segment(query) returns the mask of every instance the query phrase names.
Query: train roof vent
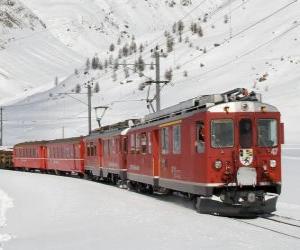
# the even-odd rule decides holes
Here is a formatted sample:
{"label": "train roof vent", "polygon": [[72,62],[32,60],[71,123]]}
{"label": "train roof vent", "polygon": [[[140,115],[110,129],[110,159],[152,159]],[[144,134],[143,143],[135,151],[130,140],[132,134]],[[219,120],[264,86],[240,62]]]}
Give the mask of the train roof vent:
{"label": "train roof vent", "polygon": [[180,102],[179,104],[163,109],[158,112],[150,114],[145,116],[145,122],[147,123],[155,121],[182,114],[183,113],[192,111],[197,109],[209,107],[222,103],[226,102],[243,101],[261,101],[261,95],[254,92],[248,93],[247,89],[241,88],[238,88],[219,94],[204,95],[193,98],[186,101]]}
{"label": "train roof vent", "polygon": [[215,94],[211,95],[205,95],[190,99],[186,101],[181,102],[178,104],[161,110],[161,111],[151,114],[145,116],[145,122],[149,122],[151,121],[163,119],[172,116],[178,115],[184,112],[186,112],[194,110],[200,108],[211,106],[224,101],[224,97],[220,94]]}
{"label": "train roof vent", "polygon": [[140,121],[139,119],[127,119],[129,120],[122,121],[117,123],[104,126],[103,126],[100,128],[96,129],[92,131],[93,135],[95,133],[99,133],[110,132],[124,129],[130,127],[131,127],[141,122]]}

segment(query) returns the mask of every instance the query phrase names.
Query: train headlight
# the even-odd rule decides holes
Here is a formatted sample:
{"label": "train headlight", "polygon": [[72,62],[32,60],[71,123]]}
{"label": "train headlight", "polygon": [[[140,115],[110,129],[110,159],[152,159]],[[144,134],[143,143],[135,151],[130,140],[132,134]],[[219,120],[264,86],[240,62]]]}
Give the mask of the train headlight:
{"label": "train headlight", "polygon": [[256,201],[256,197],[255,193],[252,192],[248,193],[248,194],[247,198],[248,202],[253,203]]}
{"label": "train headlight", "polygon": [[276,166],[276,160],[270,160],[270,166],[271,168],[275,168]]}
{"label": "train headlight", "polygon": [[218,170],[222,168],[222,162],[220,160],[216,160],[214,164],[214,167]]}

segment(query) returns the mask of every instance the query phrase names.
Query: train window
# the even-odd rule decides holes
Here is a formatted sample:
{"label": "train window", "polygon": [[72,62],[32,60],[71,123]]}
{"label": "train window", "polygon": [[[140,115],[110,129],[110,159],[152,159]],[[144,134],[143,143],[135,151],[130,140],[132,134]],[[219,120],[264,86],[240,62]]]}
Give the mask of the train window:
{"label": "train window", "polygon": [[87,156],[90,156],[90,147],[88,143],[86,148],[87,152]]}
{"label": "train window", "polygon": [[161,142],[162,154],[168,154],[169,150],[169,138],[168,127],[164,128],[162,128],[161,131]]}
{"label": "train window", "polygon": [[180,125],[177,125],[173,126],[173,153],[176,154],[180,154],[181,152],[181,127]]}
{"label": "train window", "polygon": [[233,121],[228,119],[221,119],[219,120],[212,120],[211,125],[211,143],[212,147],[216,148],[233,147],[234,143],[234,130]]}
{"label": "train window", "polygon": [[274,119],[259,119],[258,122],[257,126],[258,132],[258,145],[262,147],[273,147],[278,145],[277,130],[277,121]]}
{"label": "train window", "polygon": [[138,134],[136,134],[136,152],[139,153],[141,149],[141,136]]}
{"label": "train window", "polygon": [[152,147],[151,138],[151,134],[149,131],[147,135],[148,135],[148,153],[151,154],[152,152]]}
{"label": "train window", "polygon": [[130,148],[131,152],[134,152],[135,150],[135,134],[131,134],[130,139]]}
{"label": "train window", "polygon": [[123,140],[123,149],[124,153],[128,153],[128,139],[126,136]]}
{"label": "train window", "polygon": [[98,155],[97,154],[97,146],[95,145],[93,146],[94,152],[94,156]]}
{"label": "train window", "polygon": [[252,146],[252,121],[249,119],[241,119],[239,123],[239,127],[240,147],[243,148],[251,148]]}
{"label": "train window", "polygon": [[196,127],[196,151],[199,153],[203,153],[205,150],[205,145],[204,128],[204,123],[202,122],[197,122]]}
{"label": "train window", "polygon": [[144,155],[145,154],[147,153],[147,135],[144,131],[142,134],[141,132],[141,151]]}
{"label": "train window", "polygon": [[111,138],[111,149],[113,154],[117,153],[116,152],[116,145],[114,137],[112,140]]}

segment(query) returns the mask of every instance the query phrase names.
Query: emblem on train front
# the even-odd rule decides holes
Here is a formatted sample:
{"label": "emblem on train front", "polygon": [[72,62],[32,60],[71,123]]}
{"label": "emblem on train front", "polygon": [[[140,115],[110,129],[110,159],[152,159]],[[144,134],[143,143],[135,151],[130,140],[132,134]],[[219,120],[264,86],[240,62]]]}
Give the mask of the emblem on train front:
{"label": "emblem on train front", "polygon": [[240,149],[240,151],[239,158],[242,165],[247,166],[251,165],[253,161],[253,149]]}

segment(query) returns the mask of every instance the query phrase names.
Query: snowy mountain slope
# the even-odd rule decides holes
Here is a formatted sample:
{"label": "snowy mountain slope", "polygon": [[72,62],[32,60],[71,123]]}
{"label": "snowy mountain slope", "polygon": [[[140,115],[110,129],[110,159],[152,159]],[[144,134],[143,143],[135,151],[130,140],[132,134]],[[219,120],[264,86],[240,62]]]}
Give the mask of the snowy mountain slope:
{"label": "snowy mountain slope", "polygon": [[[78,14],[79,21],[87,7],[88,11],[105,6],[113,12],[115,22],[121,27],[122,8],[127,10],[123,16],[129,15],[132,19],[127,33],[135,36],[135,41],[144,45],[143,53],[138,51],[129,56],[120,58],[119,62],[133,63],[141,54],[146,64],[153,61],[150,51],[157,44],[166,51],[166,43],[165,30],[169,31],[175,42],[173,51],[165,58],[161,58],[161,76],[163,80],[165,69],[173,69],[173,82],[162,89],[162,105],[165,107],[200,94],[215,93],[238,87],[246,87],[262,93],[265,101],[277,106],[281,110],[286,127],[286,140],[288,144],[300,144],[299,130],[295,123],[299,118],[299,83],[300,73],[298,69],[300,61],[299,13],[300,5],[299,1],[287,0],[268,1],[252,0],[218,1],[211,4],[211,1],[194,2],[191,6],[170,7],[159,1],[119,1],[117,5],[112,1],[57,1],[50,1],[48,6],[36,0],[23,0],[38,15],[43,17],[47,26],[62,23],[64,15],[70,20]],[[122,65],[118,68],[115,81],[112,79],[113,71],[110,67],[102,70],[89,70],[89,76],[83,75],[83,67],[79,69],[79,73],[70,76],[58,86],[45,92],[29,97],[16,105],[5,108],[6,127],[4,140],[8,145],[18,141],[61,137],[63,128],[66,137],[87,133],[87,108],[82,102],[87,102],[83,83],[93,76],[100,84],[100,92],[93,95],[93,106],[106,105],[111,106],[103,120],[104,124],[115,122],[130,117],[140,117],[147,112],[145,100],[147,93],[147,88],[143,91],[138,91],[139,83],[148,78],[140,77],[129,69],[131,83],[119,85],[125,78]],[[83,48],[87,45],[86,52],[95,50],[89,40],[81,44],[83,37],[93,36],[95,41],[106,35],[97,36],[94,32],[81,26],[83,36],[72,37],[71,33],[55,29],[50,32],[65,45],[71,41],[75,45],[68,48],[77,53],[82,53]],[[123,37],[119,46],[116,41],[119,33],[115,35],[108,34],[109,42],[106,46],[99,45],[98,55],[102,63],[111,54],[114,59],[118,57],[118,52],[126,43],[130,43],[131,38]],[[180,12],[184,22],[182,42],[178,42],[179,34],[172,32],[172,23],[179,20]],[[196,22],[203,28],[203,38],[190,31],[191,22]],[[77,83],[82,85],[81,95],[60,95],[65,92],[72,93]],[[158,15],[151,19],[148,15],[148,4],[156,6]],[[147,66],[144,75],[154,78],[155,72]],[[116,46],[115,51],[108,53],[108,45],[112,41]],[[153,87],[150,91],[150,97],[155,96]],[[166,25],[157,27],[157,21]],[[94,8],[88,9],[90,2]],[[86,6],[83,10],[77,6]],[[97,126],[94,119],[93,128]],[[81,102],[75,100],[80,98]],[[68,28],[73,29],[74,25]]]}
{"label": "snowy mountain slope", "polygon": [[0,58],[0,95],[2,103],[11,98],[15,99],[23,96],[27,96],[32,92],[44,90],[49,88],[49,82],[53,86],[54,77],[64,78],[74,70],[74,67],[82,63],[82,57],[78,54],[70,50],[50,33],[49,33],[45,24],[29,9],[19,1],[13,0],[6,1],[1,0],[0,5]]}
{"label": "snowy mountain slope", "polygon": [[[134,34],[138,37],[146,35],[150,33],[160,32],[169,27],[185,13],[191,10],[193,5],[182,6],[181,2],[190,2],[181,0],[171,1],[164,1],[154,0],[148,1],[130,0],[119,0],[115,1],[111,0],[52,0],[45,2],[37,0],[21,0],[48,24],[57,27],[51,31],[58,39],[72,49],[81,54],[92,55],[96,52],[100,53],[105,51],[108,47],[109,43],[121,35],[125,37]],[[214,5],[221,1],[217,0],[215,4],[209,4],[210,8]],[[170,2],[177,3],[172,7],[170,7]]]}

